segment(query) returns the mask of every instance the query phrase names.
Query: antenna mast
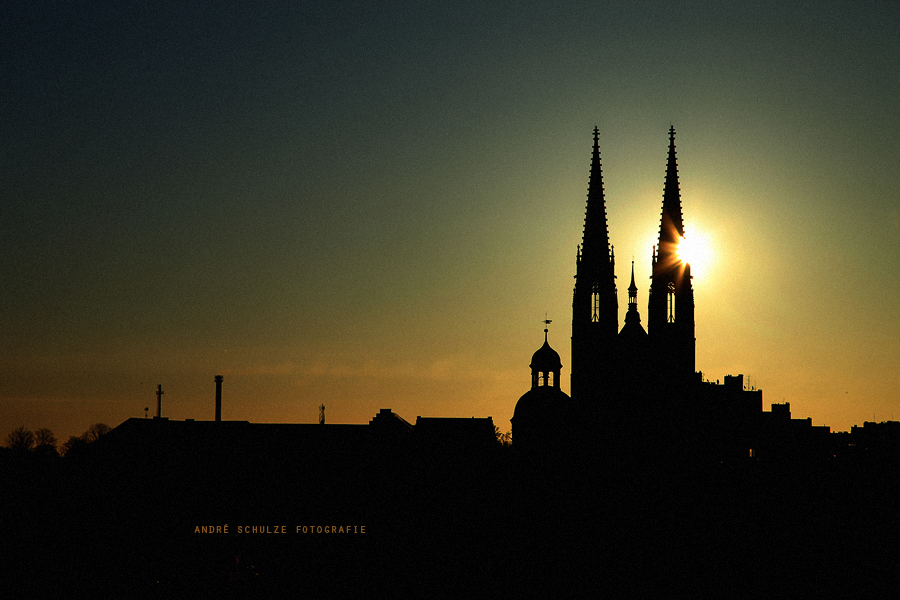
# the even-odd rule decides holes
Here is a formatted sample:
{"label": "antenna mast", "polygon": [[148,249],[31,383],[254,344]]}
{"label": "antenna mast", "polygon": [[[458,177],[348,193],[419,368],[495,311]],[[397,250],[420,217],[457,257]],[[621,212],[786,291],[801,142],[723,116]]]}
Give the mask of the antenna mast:
{"label": "antenna mast", "polygon": [[157,398],[157,411],[156,418],[161,418],[161,397],[164,393],[161,388],[161,384],[158,384],[158,388],[156,392]]}

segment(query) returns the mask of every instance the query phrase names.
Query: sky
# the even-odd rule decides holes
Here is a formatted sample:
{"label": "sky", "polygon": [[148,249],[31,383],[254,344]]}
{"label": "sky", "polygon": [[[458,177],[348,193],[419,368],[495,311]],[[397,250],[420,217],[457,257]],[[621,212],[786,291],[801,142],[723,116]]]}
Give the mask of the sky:
{"label": "sky", "polygon": [[793,415],[841,432],[866,421],[900,420],[900,77],[900,3],[884,1],[606,2],[273,2],[5,2],[0,9],[0,248],[0,436],[20,425],[51,428],[62,441],[100,421],[112,426],[155,410],[156,386],[163,386],[163,417],[213,419],[215,375],[223,375],[223,418],[256,422],[315,422],[324,403],[328,423],[366,423],[383,407],[413,422],[417,416],[491,417],[506,432],[517,400],[530,387],[529,357],[543,343],[543,319],[563,363],[563,390],[568,392],[573,274],[582,231],[594,125],[599,128],[610,236],[616,252],[620,319],[623,324],[632,259],[645,313],[652,247],[658,228],[670,125],[675,127],[685,227],[713,247],[711,262],[695,275],[697,366],[710,381],[741,372],[769,403],[790,402]]}

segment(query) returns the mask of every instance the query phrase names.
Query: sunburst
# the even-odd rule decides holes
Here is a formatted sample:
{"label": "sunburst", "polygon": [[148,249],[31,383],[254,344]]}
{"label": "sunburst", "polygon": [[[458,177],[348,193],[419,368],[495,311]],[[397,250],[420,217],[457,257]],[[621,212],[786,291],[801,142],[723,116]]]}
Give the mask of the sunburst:
{"label": "sunburst", "polygon": [[695,229],[685,230],[685,236],[680,239],[676,251],[678,259],[683,262],[691,265],[691,273],[693,276],[702,275],[707,272],[714,259],[714,248],[709,236],[700,230]]}

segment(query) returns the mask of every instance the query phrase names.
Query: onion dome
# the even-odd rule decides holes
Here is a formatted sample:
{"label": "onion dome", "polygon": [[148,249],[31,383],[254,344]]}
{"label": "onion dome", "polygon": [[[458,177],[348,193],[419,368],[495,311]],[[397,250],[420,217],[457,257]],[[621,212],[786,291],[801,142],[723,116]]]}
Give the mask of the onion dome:
{"label": "onion dome", "polygon": [[561,370],[562,366],[560,357],[558,353],[550,347],[547,338],[547,331],[545,328],[545,340],[543,345],[532,356],[530,367],[533,372],[557,372]]}

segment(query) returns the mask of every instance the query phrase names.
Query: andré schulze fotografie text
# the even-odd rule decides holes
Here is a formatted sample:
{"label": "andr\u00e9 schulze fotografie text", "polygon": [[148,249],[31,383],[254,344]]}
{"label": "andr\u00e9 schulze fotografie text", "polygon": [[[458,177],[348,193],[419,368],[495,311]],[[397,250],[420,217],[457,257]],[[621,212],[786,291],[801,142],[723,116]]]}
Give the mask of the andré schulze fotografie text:
{"label": "andr\u00e9 schulze fotografie text", "polygon": [[293,526],[281,525],[237,525],[223,524],[225,525],[195,526],[193,533],[228,534],[232,533],[243,534],[287,534],[291,533],[300,534],[366,534],[366,525],[300,525]]}

